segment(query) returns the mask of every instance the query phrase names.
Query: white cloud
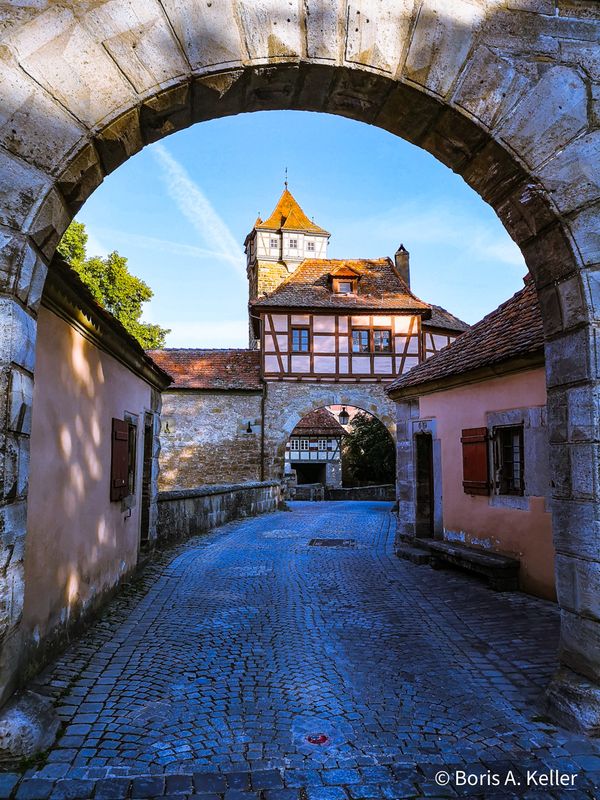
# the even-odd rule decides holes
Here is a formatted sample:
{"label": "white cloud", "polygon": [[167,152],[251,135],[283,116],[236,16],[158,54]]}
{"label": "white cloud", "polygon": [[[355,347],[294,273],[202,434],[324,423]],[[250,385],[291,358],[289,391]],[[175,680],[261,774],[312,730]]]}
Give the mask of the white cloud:
{"label": "white cloud", "polygon": [[161,168],[163,181],[170,196],[181,212],[192,225],[207,248],[217,254],[234,267],[239,274],[245,277],[245,264],[242,250],[228,227],[218,214],[199,186],[192,179],[182,165],[173,158],[162,144],[156,144],[152,150],[153,154]]}
{"label": "white cloud", "polygon": [[166,347],[194,347],[211,348],[248,347],[248,319],[216,320],[200,320],[187,322],[165,319],[161,319],[161,325],[166,328],[171,328],[171,333],[167,336]]}
{"label": "white cloud", "polygon": [[109,228],[101,228],[97,230],[101,235],[109,237],[114,241],[132,245],[138,247],[155,251],[158,250],[171,253],[171,254],[201,259],[208,258],[223,258],[222,254],[209,249],[145,235],[130,233]]}

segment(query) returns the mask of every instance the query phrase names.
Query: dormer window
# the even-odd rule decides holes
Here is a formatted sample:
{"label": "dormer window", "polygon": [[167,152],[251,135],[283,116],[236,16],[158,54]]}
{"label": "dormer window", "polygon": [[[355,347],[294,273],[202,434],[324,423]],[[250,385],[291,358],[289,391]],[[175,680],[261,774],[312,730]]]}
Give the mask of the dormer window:
{"label": "dormer window", "polygon": [[345,295],[356,294],[357,281],[355,279],[341,278],[343,279],[333,278],[333,292],[337,294],[341,294]]}

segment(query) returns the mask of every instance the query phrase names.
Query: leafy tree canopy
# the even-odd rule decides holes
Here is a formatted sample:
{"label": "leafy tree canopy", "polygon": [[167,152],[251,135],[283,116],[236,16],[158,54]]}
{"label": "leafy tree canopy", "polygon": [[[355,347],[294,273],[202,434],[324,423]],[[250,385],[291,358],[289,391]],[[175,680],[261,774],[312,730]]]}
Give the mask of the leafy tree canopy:
{"label": "leafy tree canopy", "polygon": [[395,479],[395,451],[393,442],[384,425],[376,418],[364,412],[360,412],[355,415],[350,424],[350,433],[345,437],[343,447],[343,459],[344,479],[345,483],[362,485],[369,484],[373,485],[393,483]]}
{"label": "leafy tree canopy", "polygon": [[73,222],[66,231],[58,247],[58,251],[78,273],[82,280],[88,287],[97,301],[120,321],[128,332],[146,349],[160,348],[164,346],[166,336],[170,331],[157,325],[141,321],[142,305],[153,297],[153,292],[146,283],[129,272],[126,258],[114,251],[105,258],[87,256],[87,246],[88,236],[83,223]]}

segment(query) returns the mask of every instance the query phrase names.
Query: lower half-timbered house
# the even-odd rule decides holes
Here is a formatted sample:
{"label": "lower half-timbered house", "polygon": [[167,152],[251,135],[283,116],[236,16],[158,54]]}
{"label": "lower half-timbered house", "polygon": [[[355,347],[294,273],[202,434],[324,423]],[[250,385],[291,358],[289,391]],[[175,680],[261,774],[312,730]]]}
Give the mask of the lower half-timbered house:
{"label": "lower half-timbered house", "polygon": [[285,463],[285,474],[295,473],[298,484],[319,483],[331,487],[338,487],[342,485],[342,442],[346,432],[331,411],[325,408],[321,408],[309,413],[295,427],[286,446]]}

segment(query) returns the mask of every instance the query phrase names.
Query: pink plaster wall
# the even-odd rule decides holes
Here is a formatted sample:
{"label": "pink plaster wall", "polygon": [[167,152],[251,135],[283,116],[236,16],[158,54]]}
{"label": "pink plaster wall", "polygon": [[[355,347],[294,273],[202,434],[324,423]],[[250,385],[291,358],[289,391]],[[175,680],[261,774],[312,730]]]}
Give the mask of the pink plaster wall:
{"label": "pink plaster wall", "polygon": [[[151,407],[151,387],[111,356],[101,351],[54,313],[42,308],[39,313],[31,444],[31,459],[25,561],[25,597],[23,619],[24,628],[37,644],[58,626],[66,624],[101,592],[115,585],[137,562],[140,522],[143,431],[143,413]],[[110,502],[111,422],[113,417],[123,418],[125,411],[138,415],[136,503],[129,518],[121,509],[121,502]]]}
{"label": "pink plaster wall", "polygon": [[465,542],[489,547],[505,554],[518,556],[521,563],[521,585],[525,592],[555,600],[554,558],[551,519],[544,497],[529,497],[529,510],[491,506],[489,497],[466,495],[461,484],[463,478],[461,432],[466,428],[487,426],[486,413],[513,409],[546,406],[545,374],[543,367],[427,395],[420,398],[420,418],[436,418],[437,436],[441,441],[443,512],[444,532],[464,534]]}

